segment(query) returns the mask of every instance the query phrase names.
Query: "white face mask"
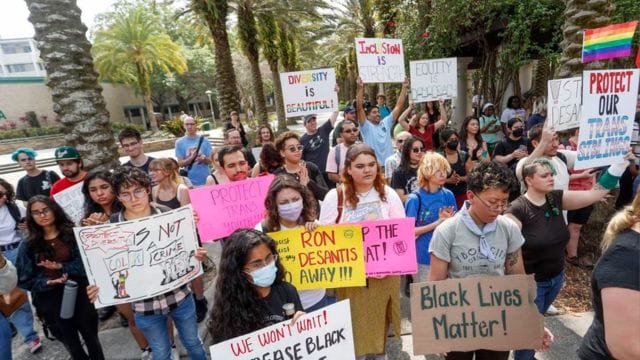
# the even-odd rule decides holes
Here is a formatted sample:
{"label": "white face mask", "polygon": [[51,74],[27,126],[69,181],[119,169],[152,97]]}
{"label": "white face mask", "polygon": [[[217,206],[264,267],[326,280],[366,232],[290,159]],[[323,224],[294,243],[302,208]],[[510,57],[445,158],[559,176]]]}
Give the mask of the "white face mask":
{"label": "white face mask", "polygon": [[303,207],[303,200],[301,199],[292,203],[284,204],[278,204],[278,213],[280,217],[286,220],[291,221],[297,221],[302,213]]}

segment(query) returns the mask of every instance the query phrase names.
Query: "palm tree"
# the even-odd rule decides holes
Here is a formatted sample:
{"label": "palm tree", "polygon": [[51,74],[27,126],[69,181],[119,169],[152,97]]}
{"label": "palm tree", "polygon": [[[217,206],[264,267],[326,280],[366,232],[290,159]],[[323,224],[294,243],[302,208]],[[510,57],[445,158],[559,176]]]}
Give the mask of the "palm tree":
{"label": "palm tree", "polygon": [[279,51],[277,41],[279,37],[278,30],[278,26],[274,14],[270,13],[265,13],[258,17],[259,23],[258,30],[264,56],[268,62],[272,77],[278,124],[278,132],[282,132],[286,130],[286,123],[285,112],[282,93],[282,86],[280,80],[278,62],[279,64]]}
{"label": "palm tree", "polygon": [[158,131],[158,123],[155,119],[150,85],[150,77],[154,69],[158,68],[167,73],[174,71],[181,74],[187,70],[186,60],[182,54],[180,46],[172,41],[170,37],[165,33],[157,17],[144,8],[138,7],[121,17],[116,18],[111,27],[97,32],[93,52],[95,59],[96,67],[102,78],[133,85],[142,93],[145,106],[153,131]]}
{"label": "palm tree", "polygon": [[239,95],[236,80],[226,26],[227,17],[229,8],[227,0],[191,0],[191,9],[199,16],[203,19],[209,29],[214,45],[214,52],[216,67],[216,88],[218,95],[218,99],[220,106],[220,115],[223,120],[228,119],[231,111],[240,111]]}
{"label": "palm tree", "polygon": [[85,35],[87,29],[81,20],[81,12],[74,0],[65,1],[25,0],[30,12],[29,20],[35,28],[35,39],[48,76],[47,85],[51,90],[55,112],[66,129],[65,139],[67,143],[77,147],[83,157],[84,166],[88,169],[97,167],[114,168],[119,165],[117,149],[109,121],[109,116],[98,80],[98,75],[94,69],[91,53],[91,46]]}

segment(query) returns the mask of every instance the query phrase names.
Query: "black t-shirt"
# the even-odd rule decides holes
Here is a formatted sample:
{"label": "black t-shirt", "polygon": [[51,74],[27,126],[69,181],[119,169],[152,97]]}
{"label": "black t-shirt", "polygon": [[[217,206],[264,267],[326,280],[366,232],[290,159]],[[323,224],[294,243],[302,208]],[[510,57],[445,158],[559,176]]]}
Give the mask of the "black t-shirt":
{"label": "black t-shirt", "polygon": [[[310,162],[304,162],[308,173],[309,181],[307,187],[313,194],[317,201],[323,201],[325,196],[328,191],[328,188],[326,184],[323,176],[319,169],[314,163]],[[298,174],[294,174],[287,172],[283,165],[273,172],[274,175],[285,174],[294,177],[296,181],[300,181],[300,178]]]}
{"label": "black t-shirt", "polygon": [[[493,157],[497,155],[504,156],[508,156],[521,146],[523,145],[527,147],[529,154],[533,152],[533,147],[530,142],[528,138],[522,137],[517,140],[513,140],[508,137],[503,140],[497,144],[494,150]],[[518,161],[516,158],[506,164],[510,167],[514,168]]]}
{"label": "black t-shirt", "polygon": [[130,160],[123,164],[123,166],[135,167],[143,171],[148,174],[149,174],[149,167],[152,160],[156,159],[150,156],[147,156],[147,161],[141,166],[137,166],[132,163],[131,160]]}
{"label": "black t-shirt", "polygon": [[549,194],[553,204],[548,200],[541,206],[537,206],[532,203],[523,195],[512,202],[506,212],[516,217],[522,224],[522,234],[525,240],[522,251],[526,274],[534,273],[536,281],[549,280],[562,272],[565,265],[564,252],[570,236],[568,228],[562,213],[562,190],[554,190]]}
{"label": "black t-shirt", "polygon": [[601,293],[602,289],[613,287],[640,291],[640,234],[631,229],[618,235],[611,246],[604,253],[596,265],[592,274],[591,282],[593,307],[595,314],[591,325],[584,337],[578,351],[579,358],[586,360],[613,359],[605,343],[603,308]]}
{"label": "black t-shirt", "polygon": [[61,178],[54,171],[42,170],[39,175],[33,177],[26,175],[19,180],[16,191],[16,198],[23,201],[27,201],[32,197],[36,195],[43,195],[49,197],[51,186]]}
{"label": "black t-shirt", "polygon": [[295,287],[287,282],[281,281],[273,284],[269,293],[264,299],[268,313],[265,317],[265,327],[284,321],[286,317],[284,313],[283,305],[289,303],[293,303],[296,311],[303,311],[303,310],[299,296]]}
{"label": "black t-shirt", "polygon": [[327,158],[330,148],[329,136],[333,127],[330,120],[327,120],[324,124],[317,129],[316,133],[312,135],[307,134],[301,135],[300,142],[304,146],[303,154],[303,158],[305,161],[314,163],[319,169],[326,169],[326,164]]}
{"label": "black t-shirt", "polygon": [[415,191],[419,189],[420,187],[417,181],[417,168],[409,168],[408,172],[401,168],[397,168],[392,175],[391,186],[394,189],[403,189],[406,195],[408,195]]}
{"label": "black t-shirt", "polygon": [[[452,164],[450,163],[451,168],[451,172],[447,176],[448,178],[452,176],[454,171],[461,176],[467,176],[465,164],[469,155],[464,151],[458,151],[458,159],[456,163]],[[467,189],[467,185],[466,181],[461,181],[457,184],[452,184],[446,183],[445,188],[451,191],[456,196],[466,193]],[[441,150],[437,152],[446,158],[445,150]]]}

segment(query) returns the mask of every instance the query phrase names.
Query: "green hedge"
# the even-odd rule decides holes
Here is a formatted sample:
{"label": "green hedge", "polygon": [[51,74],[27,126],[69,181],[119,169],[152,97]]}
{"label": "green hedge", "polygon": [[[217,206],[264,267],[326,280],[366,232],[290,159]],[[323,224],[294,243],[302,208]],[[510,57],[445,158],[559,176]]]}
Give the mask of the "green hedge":
{"label": "green hedge", "polygon": [[[23,128],[6,130],[0,131],[0,140],[4,140],[20,138],[25,138],[59,134],[64,133],[64,127],[60,125],[58,126],[53,126],[37,128],[35,127],[27,127]],[[116,122],[111,124],[115,137],[123,128],[130,127],[137,129],[141,133],[145,132],[143,125]]]}

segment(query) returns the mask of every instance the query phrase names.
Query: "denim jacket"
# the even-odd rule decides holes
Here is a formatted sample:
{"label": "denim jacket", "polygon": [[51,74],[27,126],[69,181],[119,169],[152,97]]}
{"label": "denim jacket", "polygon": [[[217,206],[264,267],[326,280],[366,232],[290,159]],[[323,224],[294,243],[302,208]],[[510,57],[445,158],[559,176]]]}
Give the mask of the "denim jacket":
{"label": "denim jacket", "polygon": [[[18,287],[34,292],[43,292],[51,290],[62,285],[47,285],[47,280],[52,280],[45,275],[44,268],[37,265],[40,254],[34,252],[30,247],[27,240],[20,245],[15,267],[18,269]],[[86,275],[78,247],[73,233],[60,233],[61,240],[69,243],[70,247],[70,260],[62,263],[61,273],[66,273],[70,279],[86,278]]]}

